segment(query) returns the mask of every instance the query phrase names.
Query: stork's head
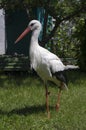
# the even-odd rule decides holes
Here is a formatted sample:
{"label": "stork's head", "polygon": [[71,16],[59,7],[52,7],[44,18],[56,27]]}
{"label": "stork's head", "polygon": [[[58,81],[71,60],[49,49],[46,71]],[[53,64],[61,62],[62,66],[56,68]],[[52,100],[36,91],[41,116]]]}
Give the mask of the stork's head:
{"label": "stork's head", "polygon": [[38,31],[40,32],[42,27],[40,22],[37,20],[33,20],[29,22],[28,26],[23,33],[19,36],[15,42],[16,43],[20,41],[25,35],[31,31],[39,30]]}
{"label": "stork's head", "polygon": [[29,27],[32,31],[35,30],[41,30],[41,23],[37,20],[32,20],[28,25],[28,29]]}

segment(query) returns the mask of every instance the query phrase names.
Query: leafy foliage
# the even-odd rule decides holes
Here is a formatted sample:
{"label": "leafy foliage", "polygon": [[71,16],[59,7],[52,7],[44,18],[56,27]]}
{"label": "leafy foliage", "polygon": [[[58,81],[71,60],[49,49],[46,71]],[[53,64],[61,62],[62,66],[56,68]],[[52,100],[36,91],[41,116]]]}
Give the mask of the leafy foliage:
{"label": "leafy foliage", "polygon": [[60,57],[66,57],[64,58],[68,57],[67,58],[69,57],[74,58],[75,57],[76,59],[76,41],[75,43],[73,36],[72,38],[73,30],[73,25],[74,27],[73,21],[66,21],[68,22],[63,22],[59,27],[56,33],[55,34],[55,38],[57,35],[58,41],[57,39],[58,50],[60,53]]}
{"label": "leafy foliage", "polygon": [[[16,1],[10,0],[11,1],[7,0],[2,0],[2,2],[1,3],[4,8],[7,9],[12,8],[10,9],[21,8],[28,8],[29,10],[34,8],[35,7],[43,7],[47,13],[44,14],[47,15],[47,14],[51,16],[56,20],[55,25],[50,34],[47,35],[47,33],[45,37],[45,34],[43,38],[44,40],[43,42],[45,43],[51,39],[54,35],[57,29],[62,22],[70,19],[82,13],[85,13],[86,7],[86,2],[85,0],[81,1],[83,0],[71,0],[73,1],[69,0],[54,0],[56,1],[50,0],[37,0],[35,3],[34,0],[14,0]],[[46,24],[47,23],[47,19],[48,20],[46,16],[45,15],[45,20],[46,22],[43,22]],[[45,28],[48,26],[44,25]]]}
{"label": "leafy foliage", "polygon": [[76,27],[75,33],[74,37],[75,36],[79,42],[79,49],[81,50],[78,50],[78,62],[81,68],[81,69],[86,71],[86,19],[80,19]]}

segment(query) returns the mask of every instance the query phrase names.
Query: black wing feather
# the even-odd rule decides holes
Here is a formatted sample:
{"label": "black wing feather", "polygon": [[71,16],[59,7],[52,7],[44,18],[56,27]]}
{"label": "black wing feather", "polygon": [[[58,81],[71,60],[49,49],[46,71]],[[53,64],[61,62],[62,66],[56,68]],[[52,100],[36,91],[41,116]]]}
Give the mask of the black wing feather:
{"label": "black wing feather", "polygon": [[61,71],[53,73],[52,72],[52,76],[56,76],[55,77],[62,82],[64,82],[67,86],[68,84],[68,82],[67,77],[65,71]]}

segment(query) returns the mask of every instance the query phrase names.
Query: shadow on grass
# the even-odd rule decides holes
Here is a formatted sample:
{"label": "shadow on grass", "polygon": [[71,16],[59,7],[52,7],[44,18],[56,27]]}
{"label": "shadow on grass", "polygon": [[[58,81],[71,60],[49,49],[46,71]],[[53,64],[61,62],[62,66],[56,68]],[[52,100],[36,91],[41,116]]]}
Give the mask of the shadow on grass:
{"label": "shadow on grass", "polygon": [[36,73],[34,72],[31,73],[26,71],[22,72],[23,71],[10,71],[12,72],[7,71],[5,72],[0,72],[0,87],[3,88],[8,87],[10,85],[11,86],[13,84],[18,87],[23,86],[21,85],[25,82],[22,82],[28,79],[28,83],[30,86],[33,82],[33,79],[38,79],[38,77]]}
{"label": "shadow on grass", "polygon": [[[10,116],[14,114],[20,115],[24,115],[27,116],[29,114],[37,114],[46,112],[46,106],[44,105],[40,105],[36,106],[31,106],[23,108],[17,109],[13,109],[13,110],[9,112],[0,110],[0,115],[5,115]],[[55,107],[50,106],[50,110],[55,109]]]}

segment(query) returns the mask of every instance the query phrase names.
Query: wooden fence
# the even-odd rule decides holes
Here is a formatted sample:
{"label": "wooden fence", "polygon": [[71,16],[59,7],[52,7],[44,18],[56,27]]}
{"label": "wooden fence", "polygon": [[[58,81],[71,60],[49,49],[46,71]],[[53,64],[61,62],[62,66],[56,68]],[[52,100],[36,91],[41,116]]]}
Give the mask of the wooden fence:
{"label": "wooden fence", "polygon": [[29,70],[30,66],[29,64],[29,60],[28,57],[22,56],[11,56],[4,55],[0,56],[0,70],[3,71],[25,71]]}

